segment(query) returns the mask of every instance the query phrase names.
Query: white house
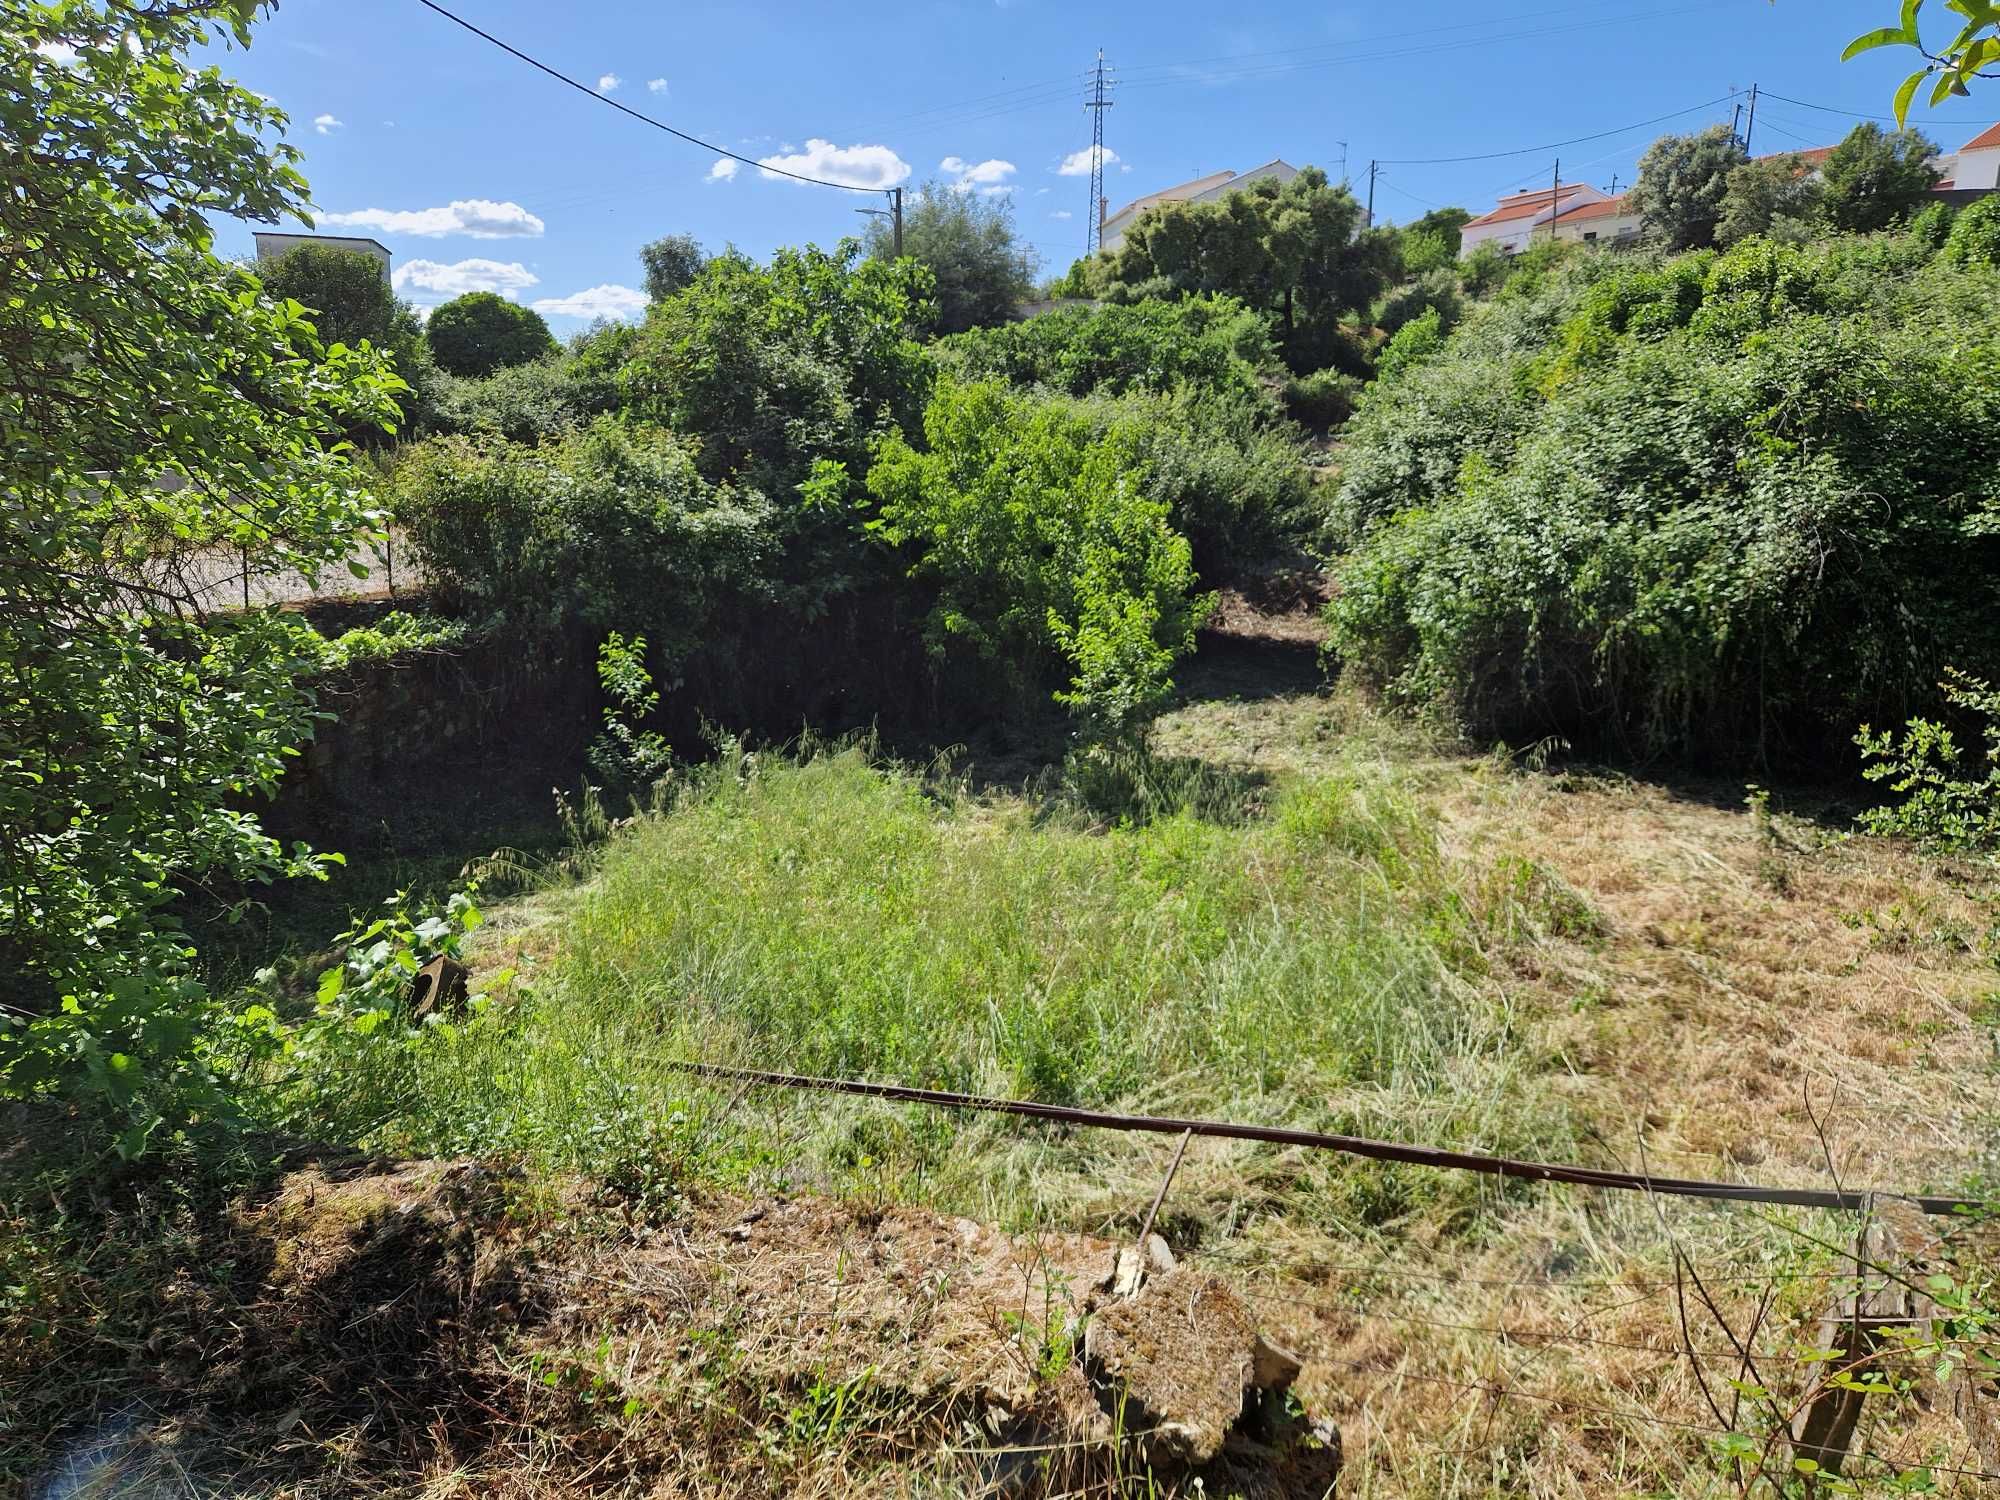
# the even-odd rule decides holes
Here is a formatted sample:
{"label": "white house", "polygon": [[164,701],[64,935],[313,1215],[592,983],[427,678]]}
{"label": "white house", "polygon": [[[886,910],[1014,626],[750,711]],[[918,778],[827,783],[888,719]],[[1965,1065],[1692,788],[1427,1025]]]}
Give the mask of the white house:
{"label": "white house", "polygon": [[1503,196],[1494,209],[1466,223],[1461,230],[1461,258],[1488,242],[1511,254],[1527,247],[1539,232],[1544,238],[1550,221],[1560,221],[1592,206],[1615,202],[1609,195],[1585,183],[1564,183]]}
{"label": "white house", "polygon": [[324,248],[366,254],[378,262],[385,280],[391,277],[392,255],[389,249],[372,238],[335,236],[271,231],[256,231],[254,235],[257,259],[263,261],[274,259],[301,245],[316,245]]}
{"label": "white house", "polygon": [[1627,207],[1625,194],[1596,201],[1565,205],[1558,214],[1544,217],[1540,224],[1553,238],[1563,241],[1615,246],[1628,245],[1637,241],[1643,228],[1641,216]]}
{"label": "white house", "polygon": [[1944,175],[1936,189],[1941,192],[1986,192],[2000,188],[2000,124],[1985,130],[1964,144],[1957,152],[1939,157],[1935,164]]}
{"label": "white house", "polygon": [[[1100,219],[1100,240],[1103,251],[1114,251],[1120,246],[1127,231],[1145,210],[1165,203],[1217,201],[1260,180],[1274,180],[1282,184],[1297,176],[1298,170],[1279,158],[1246,172],[1220,171],[1141,197]],[[1100,204],[1100,214],[1109,204]]]}

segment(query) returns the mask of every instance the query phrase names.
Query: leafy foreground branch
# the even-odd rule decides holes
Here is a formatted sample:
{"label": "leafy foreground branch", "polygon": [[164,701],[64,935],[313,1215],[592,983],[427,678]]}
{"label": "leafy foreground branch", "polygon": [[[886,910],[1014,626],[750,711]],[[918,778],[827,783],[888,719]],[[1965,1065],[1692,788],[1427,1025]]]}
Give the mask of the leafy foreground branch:
{"label": "leafy foreground branch", "polygon": [[380,528],[337,433],[356,424],[393,425],[402,384],[370,347],[321,346],[298,303],[268,301],[252,277],[215,257],[204,216],[269,221],[310,210],[293,148],[264,141],[285,119],[274,106],[181,55],[218,31],[247,44],[251,3],[139,6],[0,2],[0,124],[9,190],[0,197],[0,243],[9,291],[0,308],[0,594],[0,1098],[59,1093],[114,1116],[120,1153],[136,1156],[166,1119],[200,1127],[231,1109],[199,1046],[212,1007],[168,904],[194,879],[235,888],[323,871],[324,858],[277,845],[241,807],[247,795],[271,789],[312,724],[295,633],[263,616],[205,619],[176,566],[201,550],[232,549],[250,569],[318,571],[339,565]]}

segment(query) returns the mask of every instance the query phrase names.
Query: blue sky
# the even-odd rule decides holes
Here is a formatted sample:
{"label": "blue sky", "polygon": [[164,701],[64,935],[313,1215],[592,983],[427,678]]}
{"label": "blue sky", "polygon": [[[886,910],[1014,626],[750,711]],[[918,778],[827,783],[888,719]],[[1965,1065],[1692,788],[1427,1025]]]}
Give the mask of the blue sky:
{"label": "blue sky", "polygon": [[[1547,181],[1559,155],[1565,180],[1628,184],[1637,155],[1657,133],[1731,118],[1731,89],[1790,96],[1760,104],[1756,150],[1835,142],[1854,119],[1805,104],[1881,114],[1912,53],[1884,51],[1843,66],[1837,55],[1854,33],[1895,20],[1892,0],[1527,0],[1512,7],[1414,0],[1399,5],[1159,2],[1084,5],[1048,0],[894,0],[848,11],[770,0],[670,4],[620,0],[443,0],[456,13],[618,100],[744,155],[868,185],[944,179],[1011,197],[1022,236],[1055,271],[1081,251],[1088,198],[1084,78],[1100,45],[1118,80],[1106,130],[1111,205],[1194,176],[1280,158],[1350,171],[1361,191],[1370,158],[1386,160],[1375,196],[1378,218],[1408,219],[1439,203],[1484,208],[1500,190]],[[670,232],[764,256],[782,243],[830,243],[864,224],[854,210],[883,200],[765,177],[648,128],[535,72],[410,0],[285,0],[245,51],[219,54],[221,66],[286,109],[327,232],[370,234],[395,252],[400,291],[421,306],[484,285],[541,308],[559,333],[639,308],[637,246]],[[1947,150],[2000,114],[1999,86],[1921,120]],[[1674,119],[1582,144],[1488,161],[1418,165],[1404,160],[1506,151],[1627,126],[1675,111]],[[224,254],[249,253],[249,227],[226,225],[219,238]]]}

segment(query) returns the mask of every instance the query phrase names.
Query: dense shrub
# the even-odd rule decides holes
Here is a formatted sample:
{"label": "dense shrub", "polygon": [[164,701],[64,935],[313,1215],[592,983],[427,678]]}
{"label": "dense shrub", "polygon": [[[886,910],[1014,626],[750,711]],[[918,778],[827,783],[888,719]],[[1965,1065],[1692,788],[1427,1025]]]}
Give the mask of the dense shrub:
{"label": "dense shrub", "polygon": [[1361,389],[1361,383],[1354,376],[1329,368],[1307,376],[1289,378],[1282,389],[1281,398],[1288,416],[1302,427],[1317,433],[1325,433],[1344,424],[1352,414]]}
{"label": "dense shrub", "polygon": [[[1232,389],[1210,391],[1189,385],[1163,396],[1131,396],[1102,407],[1131,440],[1147,496],[1166,505],[1173,526],[1190,540],[1199,575],[1211,582],[1223,581],[1284,551],[1317,528],[1309,513],[1313,492],[1297,428],[1270,415],[1268,398]],[[1327,379],[1352,385],[1352,378],[1325,371]]]}
{"label": "dense shrub", "polygon": [[1039,385],[1073,395],[1167,390],[1186,382],[1211,390],[1256,391],[1259,374],[1278,367],[1264,319],[1233,299],[1219,296],[1192,296],[1175,301],[1148,301],[1122,306],[1060,308],[1021,322],[967,332],[940,342],[940,359],[962,379],[999,378],[1020,386]]}
{"label": "dense shrub", "polygon": [[695,460],[704,477],[756,487],[780,506],[788,503],[820,464],[842,465],[859,480],[874,438],[895,428],[917,429],[931,382],[931,359],[914,334],[928,319],[929,273],[912,262],[862,261],[859,244],[850,239],[829,253],[814,247],[780,250],[767,267],[732,252],[709,261],[685,290],[653,306],[623,369],[624,390],[631,408],[696,441]]}
{"label": "dense shrub", "polygon": [[1206,605],[1196,599],[1189,543],[1171,527],[1167,504],[1146,493],[1138,444],[1122,425],[1100,430],[1069,401],[1014,394],[998,383],[946,383],[940,385],[925,414],[922,453],[896,435],[882,440],[867,485],[880,503],[879,534],[911,551],[916,572],[937,582],[940,597],[930,625],[938,638],[965,638],[1023,684],[1068,680],[1056,693],[1092,737],[1128,734],[1160,709],[1171,691],[1172,665],[1189,647]]}
{"label": "dense shrub", "polygon": [[1976,200],[1953,219],[1945,245],[1945,258],[1959,264],[1979,263],[2000,264],[2000,199],[1990,196]]}
{"label": "dense shrub", "polygon": [[1408,370],[1432,357],[1443,348],[1446,335],[1440,309],[1428,306],[1422,313],[1401,326],[1379,353],[1377,365],[1377,380],[1386,384],[1393,383]]}
{"label": "dense shrub", "polygon": [[1447,333],[1461,320],[1464,309],[1464,298],[1457,274],[1449,267],[1431,271],[1390,291],[1378,302],[1372,320],[1385,334],[1392,335],[1428,310],[1435,310],[1439,316],[1442,331]]}
{"label": "dense shrub", "polygon": [[430,579],[456,606],[476,616],[500,616],[525,627],[579,620],[592,627],[642,628],[671,655],[693,645],[711,608],[724,597],[763,593],[774,548],[772,507],[759,497],[703,479],[685,442],[657,427],[605,418],[534,449],[495,438],[442,437],[407,449],[394,475],[393,505]]}
{"label": "dense shrub", "polygon": [[[1570,735],[1574,740],[1709,759],[1773,758],[1841,745],[1858,719],[1901,719],[1948,659],[1984,670],[2000,645],[1988,598],[2000,547],[1981,530],[2000,453],[2000,370],[1992,350],[2000,277],[1921,265],[1922,244],[1907,234],[1807,251],[1753,239],[1729,252],[1663,264],[1597,258],[1560,271],[1535,293],[1494,307],[1351,423],[1337,533],[1349,547],[1331,614],[1340,651],[1403,699],[1446,707],[1479,733]],[[1943,320],[1961,335],[1945,341],[1930,330]]]}

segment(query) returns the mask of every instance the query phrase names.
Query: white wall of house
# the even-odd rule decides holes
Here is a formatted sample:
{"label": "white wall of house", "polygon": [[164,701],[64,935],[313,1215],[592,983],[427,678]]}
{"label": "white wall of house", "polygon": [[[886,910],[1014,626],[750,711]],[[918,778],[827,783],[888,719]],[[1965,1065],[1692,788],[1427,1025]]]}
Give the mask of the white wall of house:
{"label": "white wall of house", "polygon": [[2000,145],[1975,149],[1962,150],[1953,157],[1940,159],[1937,165],[1955,190],[1979,189],[1990,190],[2000,187]]}
{"label": "white wall of house", "polygon": [[[1515,194],[1501,200],[1493,211],[1465,225],[1461,232],[1461,258],[1490,243],[1511,254],[1526,248],[1539,233],[1545,239],[1548,233],[1550,192],[1544,191]],[[1565,184],[1558,201],[1565,212],[1586,204],[1608,201],[1608,195],[1589,184]]]}
{"label": "white wall of house", "polygon": [[1642,217],[1635,213],[1620,212],[1582,216],[1572,221],[1559,217],[1551,224],[1545,215],[1542,220],[1541,231],[1544,239],[1552,233],[1554,238],[1566,242],[1609,244],[1629,243],[1638,237],[1643,227]]}
{"label": "white wall of house", "polygon": [[300,245],[315,245],[330,249],[366,254],[377,261],[386,280],[391,276],[392,256],[388,248],[371,238],[263,231],[253,233],[259,261],[273,259]]}

